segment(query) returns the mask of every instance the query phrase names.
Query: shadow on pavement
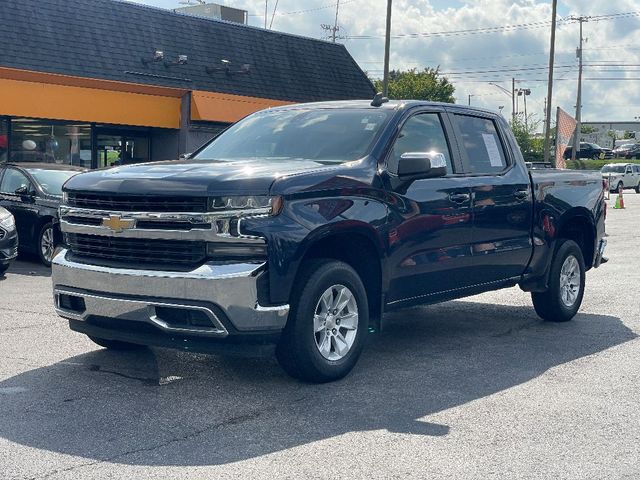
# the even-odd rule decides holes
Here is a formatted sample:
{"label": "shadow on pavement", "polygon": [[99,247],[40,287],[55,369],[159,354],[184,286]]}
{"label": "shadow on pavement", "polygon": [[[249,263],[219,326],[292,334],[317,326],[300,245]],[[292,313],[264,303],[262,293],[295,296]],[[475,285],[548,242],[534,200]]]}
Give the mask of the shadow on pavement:
{"label": "shadow on pavement", "polygon": [[448,435],[449,426],[426,422],[422,417],[478,399],[532,380],[551,368],[602,351],[636,338],[617,317],[581,314],[568,324],[546,324],[538,320],[530,307],[515,307],[458,301],[394,313],[386,317],[385,332],[373,335],[358,366],[350,376],[340,382],[322,385],[301,384],[287,377],[272,359],[254,360],[198,355],[159,349],[120,353],[97,350],[12,377],[0,383],[0,436],[21,445],[85,458],[134,465],[217,465],[247,459],[351,432],[381,429],[427,436]]}
{"label": "shadow on pavement", "polygon": [[4,277],[0,276],[0,281],[5,280],[10,274],[40,277],[51,277],[51,268],[45,266],[37,260],[37,256],[21,253],[20,253],[17,260],[14,260],[11,264]]}

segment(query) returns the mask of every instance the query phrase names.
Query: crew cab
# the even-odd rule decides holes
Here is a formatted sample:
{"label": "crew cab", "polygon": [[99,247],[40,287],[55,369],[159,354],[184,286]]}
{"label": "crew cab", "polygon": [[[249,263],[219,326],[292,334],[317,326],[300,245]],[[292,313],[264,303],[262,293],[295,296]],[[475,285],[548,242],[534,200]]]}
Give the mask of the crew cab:
{"label": "crew cab", "polygon": [[293,105],[261,111],[246,117],[184,160],[125,166],[79,174],[64,184],[64,201],[59,214],[65,245],[54,258],[52,275],[56,310],[72,327],[105,348],[122,349],[151,345],[203,352],[273,351],[286,372],[304,381],[323,382],[342,378],[355,366],[369,331],[383,328],[383,312],[415,305],[434,303],[517,285],[531,293],[536,312],[547,321],[568,321],[576,315],[583,297],[586,271],[600,265],[604,248],[605,205],[600,174],[578,171],[528,170],[511,131],[502,116],[476,108],[417,101],[387,101],[378,95],[374,100]]}

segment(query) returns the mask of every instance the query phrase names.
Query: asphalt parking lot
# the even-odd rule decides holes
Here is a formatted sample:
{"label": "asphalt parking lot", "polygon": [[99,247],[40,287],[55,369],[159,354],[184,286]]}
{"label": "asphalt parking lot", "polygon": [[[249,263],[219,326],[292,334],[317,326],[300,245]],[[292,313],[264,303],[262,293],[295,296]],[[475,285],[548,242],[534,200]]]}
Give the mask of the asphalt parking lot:
{"label": "asphalt parking lot", "polygon": [[516,288],[388,315],[385,332],[373,335],[357,367],[347,379],[328,385],[309,385],[290,380],[272,359],[223,358],[156,349],[133,353],[109,353],[70,329],[52,310],[50,273],[27,258],[15,263],[0,283],[0,479],[154,478],[189,479],[202,478],[305,478],[606,479],[640,478],[640,246],[640,194],[625,193],[626,210],[608,210],[608,264],[588,273],[584,305],[575,320],[566,324],[545,324],[536,317],[528,295]]}

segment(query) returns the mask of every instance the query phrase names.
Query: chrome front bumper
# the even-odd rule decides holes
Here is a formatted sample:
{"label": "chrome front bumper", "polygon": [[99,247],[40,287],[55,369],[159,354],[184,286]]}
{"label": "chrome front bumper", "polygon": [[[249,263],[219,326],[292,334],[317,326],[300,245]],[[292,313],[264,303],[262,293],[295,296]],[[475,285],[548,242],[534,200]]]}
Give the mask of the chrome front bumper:
{"label": "chrome front bumper", "polygon": [[[147,322],[168,333],[179,333],[191,335],[221,337],[234,333],[262,331],[276,331],[283,328],[287,320],[289,305],[263,307],[258,302],[257,286],[258,276],[265,264],[251,264],[243,263],[224,265],[205,264],[189,272],[183,272],[117,268],[80,263],[71,259],[68,250],[63,249],[55,257],[52,263],[52,273],[55,307],[58,314],[66,319],[85,321],[93,317],[102,317],[135,322]],[[159,309],[180,309],[203,313],[211,322],[211,327],[178,326],[167,321],[158,313]],[[65,307],[61,299],[64,295],[82,298],[83,308],[75,309]]]}

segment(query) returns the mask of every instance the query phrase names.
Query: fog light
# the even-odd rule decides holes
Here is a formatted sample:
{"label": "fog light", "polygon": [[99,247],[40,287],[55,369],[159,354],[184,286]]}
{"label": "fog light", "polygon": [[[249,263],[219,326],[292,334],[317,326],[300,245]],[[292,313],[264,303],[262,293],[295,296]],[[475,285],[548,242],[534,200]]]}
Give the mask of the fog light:
{"label": "fog light", "polygon": [[267,246],[264,244],[251,244],[247,245],[237,244],[213,243],[207,243],[207,257],[217,260],[233,260],[237,259],[244,260],[262,260],[266,259],[267,253]]}

